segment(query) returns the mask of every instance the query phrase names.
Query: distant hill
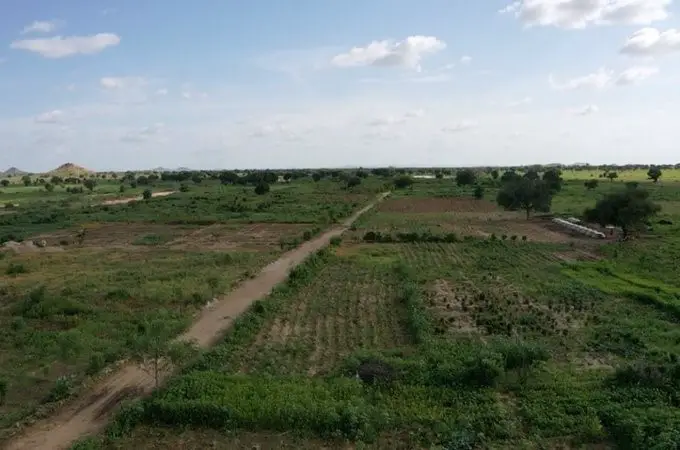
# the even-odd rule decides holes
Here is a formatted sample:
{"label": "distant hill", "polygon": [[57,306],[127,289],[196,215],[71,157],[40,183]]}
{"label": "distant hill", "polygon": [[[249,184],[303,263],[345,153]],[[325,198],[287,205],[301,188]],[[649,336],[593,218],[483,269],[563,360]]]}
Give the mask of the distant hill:
{"label": "distant hill", "polygon": [[47,173],[50,175],[65,176],[77,176],[81,174],[89,174],[93,172],[83,167],[76,165],[72,163],[66,163]]}
{"label": "distant hill", "polygon": [[24,175],[28,173],[26,172],[25,172],[15,167],[12,167],[7,170],[3,172],[0,172],[0,176],[7,177],[23,176]]}

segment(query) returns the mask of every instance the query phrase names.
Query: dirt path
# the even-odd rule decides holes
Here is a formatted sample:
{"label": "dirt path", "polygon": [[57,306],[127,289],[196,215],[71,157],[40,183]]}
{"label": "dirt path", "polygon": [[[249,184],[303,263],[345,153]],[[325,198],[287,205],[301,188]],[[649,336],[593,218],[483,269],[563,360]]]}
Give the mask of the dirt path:
{"label": "dirt path", "polygon": [[[143,200],[143,196],[134,197],[119,199],[107,200],[100,203],[103,205],[112,205],[125,204],[129,203],[133,201],[139,201]],[[170,195],[175,193],[177,191],[162,191],[158,192],[152,193],[152,197],[162,197]]]}
{"label": "dirt path", "polygon": [[[154,386],[153,378],[137,365],[129,364],[124,366],[79,397],[63,407],[52,418],[38,422],[28,428],[19,436],[8,443],[7,450],[56,450],[68,448],[73,442],[84,436],[94,434],[103,428],[122,400],[141,397],[150,393]],[[329,244],[331,238],[341,235],[358,217],[368,211],[389,193],[381,195],[372,203],[344,221],[340,226],[330,229],[319,236],[284,254],[281,258],[265,267],[258,276],[245,282],[202,312],[193,324],[179,339],[184,340],[194,340],[200,347],[208,347],[216,343],[236,318],[244,312],[255,301],[267,295],[277,285],[285,280],[290,269],[301,263],[306,257]]]}

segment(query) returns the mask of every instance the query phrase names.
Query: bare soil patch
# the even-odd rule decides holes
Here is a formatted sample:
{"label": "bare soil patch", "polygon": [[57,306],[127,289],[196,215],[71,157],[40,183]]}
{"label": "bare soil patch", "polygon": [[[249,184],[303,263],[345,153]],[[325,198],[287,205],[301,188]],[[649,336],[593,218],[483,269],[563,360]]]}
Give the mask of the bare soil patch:
{"label": "bare soil patch", "polygon": [[254,224],[227,224],[218,224],[200,228],[188,234],[179,237],[168,244],[169,248],[193,250],[228,250],[232,249],[249,250],[260,250],[279,246],[281,240],[300,238],[305,231],[310,229],[310,225],[300,224],[266,223],[256,223]]}
{"label": "bare soil patch", "polygon": [[[143,200],[143,196],[135,196],[137,197],[132,197],[120,199],[116,199],[106,200],[101,203],[103,205],[114,205],[125,204],[130,203],[134,201],[139,201]],[[152,193],[152,198],[159,197],[163,197],[168,196],[175,193],[177,191],[162,191],[160,192],[156,192]]]}
{"label": "bare soil patch", "polygon": [[548,219],[534,218],[528,220],[515,213],[495,213],[473,217],[450,217],[443,220],[441,226],[443,230],[464,236],[489,237],[494,234],[499,238],[516,236],[516,239],[522,240],[525,235],[527,240],[535,242],[560,243],[582,243],[599,244],[603,241],[572,233],[567,230],[552,226],[552,222]]}
{"label": "bare soil patch", "polygon": [[434,311],[435,315],[438,319],[438,326],[450,333],[480,333],[474,319],[470,313],[469,309],[471,305],[466,302],[466,297],[457,294],[449,282],[445,280],[437,280],[427,293],[427,303]]}
{"label": "bare soil patch", "polygon": [[[281,239],[289,239],[300,238],[309,225],[297,224],[260,223],[252,224],[218,224],[202,227],[145,223],[102,223],[88,224],[84,227],[86,232],[82,247],[111,248],[132,248],[143,249],[148,238],[159,240],[157,245],[171,249],[197,251],[260,251],[279,247]],[[73,245],[79,245],[77,236],[79,229],[70,229],[35,236],[32,240],[44,240],[48,247],[66,247]]]}
{"label": "bare soil patch", "polygon": [[451,197],[449,198],[397,198],[387,200],[380,205],[377,211],[381,212],[418,213],[469,212],[490,212],[499,211],[496,205],[488,201],[461,197]]}

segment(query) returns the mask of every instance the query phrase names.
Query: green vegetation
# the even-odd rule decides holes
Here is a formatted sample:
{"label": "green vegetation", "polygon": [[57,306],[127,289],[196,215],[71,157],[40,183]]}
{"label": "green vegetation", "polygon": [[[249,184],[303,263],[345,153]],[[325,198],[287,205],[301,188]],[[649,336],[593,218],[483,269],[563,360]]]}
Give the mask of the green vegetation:
{"label": "green vegetation", "polygon": [[[95,206],[71,205],[51,223],[10,222],[0,230],[14,234],[22,223],[39,232],[95,222],[102,228],[88,229],[82,245],[59,252],[10,254],[0,261],[1,274],[21,264],[24,269],[1,279],[6,286],[4,326],[11,373],[0,372],[7,394],[4,410],[16,417],[17,401],[27,402],[29,381],[18,374],[36,373],[56,359],[73,370],[52,372],[33,399],[33,405],[77,394],[82,377],[121,357],[148,361],[154,375],[173,360],[184,366],[149,398],[126,405],[102,435],[84,441],[74,448],[119,449],[148,445],[240,448],[243,444],[265,442],[276,448],[342,448],[349,441],[365,448],[577,448],[672,449],[680,446],[678,400],[680,372],[680,282],[680,187],[673,168],[660,167],[664,177],[645,179],[650,168],[564,168],[526,167],[513,170],[473,169],[474,181],[461,184],[450,169],[427,172],[429,179],[407,169],[321,170],[299,176],[296,171],[256,176],[245,186],[230,172],[213,179],[206,174],[185,193],[125,205]],[[395,188],[391,196],[357,222],[351,230],[292,270],[287,280],[235,320],[227,335],[213,348],[192,359],[167,345],[195,310],[282,252],[312,238],[327,224],[340,220],[386,186]],[[601,240],[570,234],[544,217],[529,213],[547,210],[559,217],[576,216],[592,227],[611,224],[621,229]],[[86,265],[93,273],[86,279],[78,278],[75,264]],[[266,181],[271,191],[258,196],[253,188]],[[253,225],[238,242],[236,228]],[[38,212],[21,206],[17,218]],[[133,233],[114,239],[118,229]],[[110,246],[105,257],[99,249],[105,242]]]}

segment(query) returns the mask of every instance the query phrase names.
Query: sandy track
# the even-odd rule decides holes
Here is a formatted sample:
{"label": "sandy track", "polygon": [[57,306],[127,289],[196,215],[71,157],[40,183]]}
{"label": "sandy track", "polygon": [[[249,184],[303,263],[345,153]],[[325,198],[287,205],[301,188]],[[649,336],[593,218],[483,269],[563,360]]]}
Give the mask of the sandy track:
{"label": "sandy track", "polygon": [[[126,204],[135,201],[139,201],[143,200],[143,196],[134,197],[119,199],[107,200],[100,203],[103,205],[111,205]],[[157,197],[162,197],[170,195],[175,193],[177,191],[162,191],[160,192],[156,192],[152,193],[152,198]]]}
{"label": "sandy track", "polygon": [[[73,442],[84,436],[96,433],[104,427],[117,407],[123,400],[141,397],[150,393],[154,387],[153,378],[138,366],[133,364],[127,364],[97,384],[87,392],[66,405],[51,418],[38,422],[28,428],[19,436],[8,443],[7,450],[55,450],[68,448]],[[314,252],[326,246],[333,237],[341,235],[356,219],[374,206],[389,193],[380,195],[375,201],[344,221],[340,226],[330,229],[319,236],[284,254],[281,258],[265,267],[258,276],[245,282],[233,291],[202,311],[192,326],[178,339],[194,341],[201,347],[208,347],[216,343],[237,317],[247,310],[252,303],[270,293],[275,286],[285,280],[289,271]]]}

